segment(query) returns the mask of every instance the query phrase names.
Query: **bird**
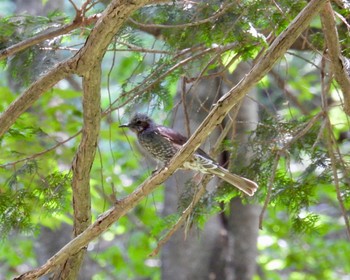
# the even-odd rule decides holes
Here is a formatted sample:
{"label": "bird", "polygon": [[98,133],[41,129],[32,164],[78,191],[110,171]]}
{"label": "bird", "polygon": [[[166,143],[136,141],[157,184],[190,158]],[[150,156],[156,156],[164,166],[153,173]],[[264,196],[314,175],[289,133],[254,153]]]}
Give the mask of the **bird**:
{"label": "bird", "polygon": [[[143,148],[154,158],[166,165],[170,160],[185,143],[187,142],[188,138],[171,128],[155,123],[148,115],[141,113],[137,113],[130,119],[129,123],[119,125],[120,128],[128,128],[137,135],[138,141]],[[255,182],[251,180],[232,173],[223,167],[199,147],[183,164],[180,168],[182,169],[191,170],[205,174],[215,175],[225,181],[237,188],[244,193],[252,197],[258,188],[258,186]]]}

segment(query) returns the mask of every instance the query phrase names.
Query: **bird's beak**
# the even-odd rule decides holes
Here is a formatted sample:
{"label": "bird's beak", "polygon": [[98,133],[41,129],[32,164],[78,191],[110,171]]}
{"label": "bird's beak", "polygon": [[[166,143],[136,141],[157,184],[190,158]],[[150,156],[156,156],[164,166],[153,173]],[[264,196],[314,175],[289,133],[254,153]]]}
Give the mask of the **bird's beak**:
{"label": "bird's beak", "polygon": [[119,128],[129,127],[130,126],[129,122],[128,124],[125,124],[119,125]]}

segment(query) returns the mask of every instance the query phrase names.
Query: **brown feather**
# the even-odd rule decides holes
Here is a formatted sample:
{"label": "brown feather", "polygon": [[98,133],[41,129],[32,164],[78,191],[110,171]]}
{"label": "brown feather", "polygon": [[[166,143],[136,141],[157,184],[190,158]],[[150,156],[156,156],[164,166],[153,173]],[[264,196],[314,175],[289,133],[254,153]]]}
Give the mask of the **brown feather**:
{"label": "brown feather", "polygon": [[216,169],[210,169],[211,173],[217,176],[223,180],[234,186],[239,189],[243,192],[252,197],[258,188],[258,185],[253,181],[248,179],[229,172],[229,171],[224,168],[220,166]]}

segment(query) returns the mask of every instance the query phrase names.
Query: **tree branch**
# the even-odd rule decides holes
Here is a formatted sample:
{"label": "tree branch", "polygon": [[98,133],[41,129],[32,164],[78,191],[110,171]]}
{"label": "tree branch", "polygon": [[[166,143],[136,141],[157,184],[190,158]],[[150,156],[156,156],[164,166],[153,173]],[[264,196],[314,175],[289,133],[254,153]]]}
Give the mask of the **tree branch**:
{"label": "tree branch", "polygon": [[[130,1],[119,1],[118,6],[115,0],[111,5],[109,5],[102,15],[105,21],[99,21],[91,33],[85,45],[76,59],[76,70],[83,75],[83,101],[84,123],[82,140],[72,166],[73,172],[73,180],[72,184],[73,194],[74,222],[74,237],[85,231],[91,222],[90,172],[95,156],[100,126],[101,114],[100,102],[101,66],[102,59],[111,41],[124,22],[134,10],[140,7],[135,3],[127,3]],[[86,252],[85,246],[69,257],[58,272],[57,279],[77,279],[78,274]],[[110,30],[106,29],[106,22],[109,22]],[[125,4],[129,4],[124,6],[120,4]]]}
{"label": "tree branch", "polygon": [[199,147],[201,143],[213,130],[216,126],[220,124],[228,112],[247,94],[249,90],[265,76],[272,68],[275,62],[280,59],[293,43],[308,26],[310,22],[320,11],[327,0],[311,0],[308,4],[291,23],[274,41],[271,45],[261,57],[252,69],[239,83],[223,96],[218,101],[213,107],[206,118],[197,129],[187,142],[181,149],[170,163],[170,166],[178,161],[183,162]]}
{"label": "tree branch", "polygon": [[[208,48],[203,49],[202,51],[194,55],[185,58],[177,63],[167,70],[162,73],[163,69],[168,65],[165,63],[163,64],[154,71],[139,85],[135,87],[131,90],[123,93],[115,100],[111,103],[109,107],[104,111],[103,115],[109,114],[110,112],[118,109],[124,106],[137,97],[146,92],[152,89],[155,85],[161,81],[166,77],[177,69],[184,66],[188,63],[204,56],[212,52],[216,52],[218,55],[223,53],[231,49],[236,43],[231,43],[233,44],[228,44],[224,46],[215,46]],[[114,107],[111,107],[118,103],[119,100],[123,100],[121,103]],[[178,56],[188,53],[186,52],[181,52]],[[152,78],[157,77],[153,82],[152,79]]]}
{"label": "tree branch", "polygon": [[183,24],[172,24],[168,25],[160,24],[146,24],[138,22],[131,18],[129,19],[129,23],[130,22],[136,26],[141,30],[145,31],[161,29],[164,28],[164,29],[183,28],[192,27],[211,22],[215,21],[218,18],[226,13],[234,4],[228,4],[225,6],[221,7],[211,16],[207,18]]}
{"label": "tree branch", "polygon": [[197,187],[197,189],[192,199],[192,200],[185,210],[181,213],[181,215],[174,225],[172,227],[165,235],[162,239],[159,240],[157,245],[155,249],[148,255],[151,257],[153,257],[157,255],[162,247],[163,246],[167,243],[177,230],[179,230],[181,226],[185,223],[188,218],[193,211],[195,207],[206,192],[206,186],[211,176],[207,176]]}
{"label": "tree branch", "polygon": [[77,74],[83,74],[96,64],[97,61],[101,61],[110,43],[115,35],[134,11],[147,4],[156,1],[148,0],[139,0],[135,1],[127,0],[113,0],[104,11],[91,32],[85,44],[74,57],[72,63],[76,63],[76,68]]}
{"label": "tree branch", "polygon": [[0,51],[0,59],[3,59],[7,57],[15,54],[27,48],[40,43],[46,40],[60,36],[68,33],[74,30],[79,27],[88,25],[96,22],[100,15],[101,14],[96,14],[88,18],[84,19],[80,17],[76,17],[73,22],[65,25],[58,28],[46,30],[39,34],[33,37],[20,42],[7,48]]}
{"label": "tree branch", "polygon": [[65,61],[60,63],[53,69],[48,72],[43,76],[36,81],[24,92],[14,101],[10,104],[8,108],[0,115],[0,137],[2,137],[16,120],[19,116],[32,106],[35,101],[40,98],[43,93],[47,91],[54,86],[58,82],[66,77],[74,71],[70,68],[68,61]]}
{"label": "tree branch", "polygon": [[75,138],[82,132],[81,130],[79,131],[68,138],[62,141],[58,142],[53,146],[52,147],[37,153],[31,155],[21,159],[3,164],[0,164],[0,168],[5,168],[8,166],[14,166],[19,163],[22,162],[30,160],[32,160],[43,155],[52,151],[66,143]]}
{"label": "tree branch", "polygon": [[326,41],[330,59],[331,61],[331,68],[335,78],[343,93],[344,99],[344,112],[350,116],[350,79],[349,75],[345,69],[343,68],[341,50],[339,42],[338,34],[335,21],[334,12],[329,1],[322,10],[321,13],[321,19]]}

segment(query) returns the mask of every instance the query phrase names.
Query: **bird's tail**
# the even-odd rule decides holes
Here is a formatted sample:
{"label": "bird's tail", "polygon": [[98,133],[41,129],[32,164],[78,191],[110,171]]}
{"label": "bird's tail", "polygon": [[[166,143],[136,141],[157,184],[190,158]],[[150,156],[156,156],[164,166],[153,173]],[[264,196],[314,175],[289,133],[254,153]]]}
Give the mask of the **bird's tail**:
{"label": "bird's tail", "polygon": [[202,153],[203,154],[195,153],[195,162],[192,164],[184,162],[184,165],[186,168],[195,170],[205,174],[211,174],[215,175],[234,186],[243,192],[252,197],[258,188],[258,185],[253,181],[235,174],[230,173],[228,170],[221,166],[207,155]]}
{"label": "bird's tail", "polygon": [[240,190],[250,196],[253,196],[257,189],[258,189],[258,185],[253,181],[235,174],[230,173],[229,171],[224,168],[220,166],[216,166],[218,167],[210,170],[211,173],[217,176]]}

